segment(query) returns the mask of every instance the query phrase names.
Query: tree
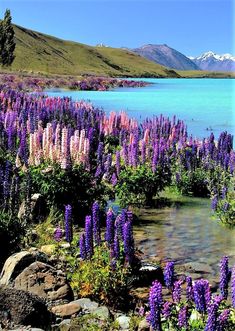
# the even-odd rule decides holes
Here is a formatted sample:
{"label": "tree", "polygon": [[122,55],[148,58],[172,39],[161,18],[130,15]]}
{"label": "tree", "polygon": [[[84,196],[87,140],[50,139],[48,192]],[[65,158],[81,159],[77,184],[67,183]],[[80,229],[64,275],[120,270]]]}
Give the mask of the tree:
{"label": "tree", "polygon": [[11,21],[12,20],[10,11],[8,8],[5,13],[4,18],[0,25],[0,48],[1,62],[3,66],[10,66],[14,60],[15,56],[14,55],[15,46],[16,46],[14,39],[14,30]]}

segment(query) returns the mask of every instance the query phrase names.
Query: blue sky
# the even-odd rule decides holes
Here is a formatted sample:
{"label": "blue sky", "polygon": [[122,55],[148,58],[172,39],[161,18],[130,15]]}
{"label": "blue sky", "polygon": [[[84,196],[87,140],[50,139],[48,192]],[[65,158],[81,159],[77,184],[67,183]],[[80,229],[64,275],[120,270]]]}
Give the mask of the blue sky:
{"label": "blue sky", "polygon": [[101,42],[114,47],[137,47],[147,43],[160,44],[165,43],[187,55],[198,55],[209,50],[219,53],[234,53],[235,27],[233,23],[234,0],[116,0],[24,0],[0,0],[0,13],[2,17],[6,7],[11,10],[14,23],[55,36],[88,44],[95,45]]}

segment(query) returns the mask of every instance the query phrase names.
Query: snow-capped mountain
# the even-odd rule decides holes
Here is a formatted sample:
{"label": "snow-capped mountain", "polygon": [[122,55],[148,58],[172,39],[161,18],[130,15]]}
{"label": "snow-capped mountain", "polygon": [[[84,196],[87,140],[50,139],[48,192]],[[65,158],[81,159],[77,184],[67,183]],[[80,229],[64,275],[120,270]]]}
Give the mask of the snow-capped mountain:
{"label": "snow-capped mountain", "polygon": [[195,57],[189,56],[188,58],[194,62],[201,70],[216,71],[227,71],[225,72],[235,71],[235,58],[234,56],[230,54],[226,54],[218,55],[211,51],[209,51],[197,57]]}

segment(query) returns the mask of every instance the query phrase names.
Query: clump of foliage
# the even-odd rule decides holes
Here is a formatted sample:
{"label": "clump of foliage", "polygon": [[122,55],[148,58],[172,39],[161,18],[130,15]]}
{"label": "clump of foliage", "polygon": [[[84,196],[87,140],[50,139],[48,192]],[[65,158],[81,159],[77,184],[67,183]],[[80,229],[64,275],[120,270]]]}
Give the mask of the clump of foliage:
{"label": "clump of foliage", "polygon": [[76,214],[79,210],[79,214],[81,218],[87,213],[91,206],[93,200],[96,199],[104,203],[105,191],[105,186],[103,186],[101,182],[96,182],[91,173],[86,170],[82,165],[66,169],[61,169],[59,165],[56,164],[52,165],[40,164],[42,165],[29,167],[32,185],[32,191],[40,193],[46,200],[49,208],[54,207],[61,210],[64,208],[64,205],[71,204]]}
{"label": "clump of foliage", "polygon": [[141,165],[135,168],[127,167],[119,173],[120,174],[117,185],[115,186],[115,190],[121,206],[124,207],[131,205],[141,206],[146,205],[152,205],[154,196],[155,196],[165,188],[169,184],[170,180],[170,172],[167,168],[165,171],[162,167],[157,167],[154,173],[151,168],[147,165]]}

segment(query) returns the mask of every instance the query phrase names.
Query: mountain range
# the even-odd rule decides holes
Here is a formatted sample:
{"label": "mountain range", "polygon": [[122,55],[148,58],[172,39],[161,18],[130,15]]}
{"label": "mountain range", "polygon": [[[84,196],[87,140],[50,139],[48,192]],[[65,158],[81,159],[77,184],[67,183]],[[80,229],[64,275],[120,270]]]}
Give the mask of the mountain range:
{"label": "mountain range", "polygon": [[226,72],[235,71],[235,57],[230,54],[226,54],[220,55],[216,54],[211,51],[209,51],[197,57],[189,57],[201,70],[218,71],[222,71]]}
{"label": "mountain range", "polygon": [[133,52],[142,56],[149,60],[175,70],[196,70],[217,71],[228,72],[235,71],[235,57],[229,54],[218,55],[210,51],[203,54],[197,57],[188,57],[180,52],[172,48],[165,44],[162,45],[148,44],[138,48],[132,49]]}

